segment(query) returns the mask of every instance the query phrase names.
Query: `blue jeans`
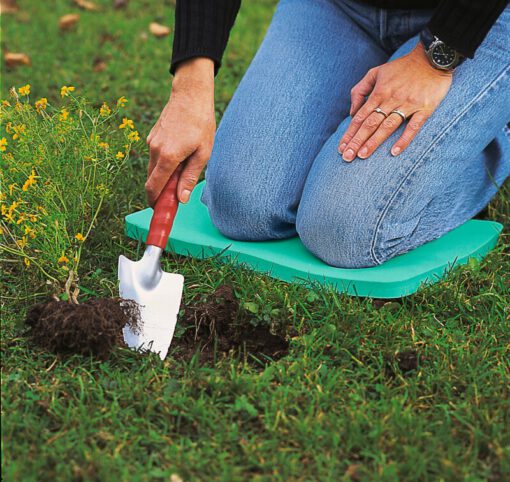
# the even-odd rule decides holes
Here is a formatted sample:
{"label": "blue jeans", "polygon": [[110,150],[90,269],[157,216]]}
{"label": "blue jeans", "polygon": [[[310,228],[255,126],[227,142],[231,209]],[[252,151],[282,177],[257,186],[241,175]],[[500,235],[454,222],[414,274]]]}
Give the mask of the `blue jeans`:
{"label": "blue jeans", "polygon": [[226,110],[218,130],[212,155],[206,171],[206,185],[202,198],[216,227],[227,237],[242,240],[267,240],[299,236],[309,250],[330,265],[349,268],[374,266],[440,236],[468,220],[484,208],[510,173],[510,131],[506,125],[510,119],[510,7],[506,8],[478,50],[475,59],[466,61],[455,71],[450,91],[407,149],[397,158],[390,154],[391,147],[403,131],[403,125],[368,159],[345,163],[336,148],[349,123],[350,89],[372,68],[409,52],[418,42],[418,34],[432,14],[432,10],[385,10],[349,0],[281,0],[265,38]]}

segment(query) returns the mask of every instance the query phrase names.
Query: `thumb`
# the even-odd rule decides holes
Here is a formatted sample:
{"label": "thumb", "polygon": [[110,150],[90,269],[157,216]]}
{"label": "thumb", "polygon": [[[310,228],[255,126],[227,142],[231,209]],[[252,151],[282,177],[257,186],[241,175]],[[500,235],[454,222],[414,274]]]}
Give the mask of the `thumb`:
{"label": "thumb", "polygon": [[355,85],[351,91],[351,103],[350,116],[352,117],[359,109],[365,102],[366,97],[371,93],[375,85],[377,77],[378,67],[376,67],[369,70],[365,76]]}
{"label": "thumb", "polygon": [[197,183],[200,175],[206,164],[209,159],[209,155],[205,155],[203,151],[199,149],[187,159],[186,163],[180,176],[177,188],[178,197],[180,202],[187,203],[193,190]]}

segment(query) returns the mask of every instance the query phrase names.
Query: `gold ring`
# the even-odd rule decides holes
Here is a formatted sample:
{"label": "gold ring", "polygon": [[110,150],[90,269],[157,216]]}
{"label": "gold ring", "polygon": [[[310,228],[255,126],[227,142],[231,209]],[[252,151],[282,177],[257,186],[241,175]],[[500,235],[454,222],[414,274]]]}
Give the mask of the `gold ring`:
{"label": "gold ring", "polygon": [[375,108],[373,112],[379,113],[385,116],[385,118],[388,117],[388,113],[387,115],[381,108],[377,107],[378,108]]}

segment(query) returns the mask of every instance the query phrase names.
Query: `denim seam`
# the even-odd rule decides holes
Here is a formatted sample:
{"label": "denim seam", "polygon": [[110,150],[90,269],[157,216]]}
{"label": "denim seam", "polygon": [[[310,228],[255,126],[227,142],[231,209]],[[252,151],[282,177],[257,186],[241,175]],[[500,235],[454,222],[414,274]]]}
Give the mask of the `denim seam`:
{"label": "denim seam", "polygon": [[377,264],[383,264],[376,253],[376,247],[379,235],[382,230],[381,225],[389,211],[395,198],[402,192],[402,188],[406,185],[411,176],[429,155],[432,154],[437,145],[450,131],[467,112],[495,85],[510,71],[510,66],[506,66],[494,79],[491,83],[487,84],[486,88],[480,91],[465,107],[442,131],[423,153],[411,168],[407,174],[396,188],[381,213],[375,227],[371,245],[370,252],[373,261]]}
{"label": "denim seam", "polygon": [[379,8],[379,40],[381,45],[383,49],[386,49],[387,26],[387,13],[385,9],[381,8]]}

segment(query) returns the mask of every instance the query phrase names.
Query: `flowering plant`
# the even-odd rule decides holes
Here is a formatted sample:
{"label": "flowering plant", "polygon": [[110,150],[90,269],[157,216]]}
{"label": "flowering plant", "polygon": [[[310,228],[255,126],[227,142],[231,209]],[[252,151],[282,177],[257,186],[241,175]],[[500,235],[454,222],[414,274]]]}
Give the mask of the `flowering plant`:
{"label": "flowering plant", "polygon": [[78,291],[78,275],[83,246],[91,235],[105,200],[113,195],[112,190],[115,180],[128,160],[132,147],[140,138],[131,119],[124,117],[119,124],[119,112],[128,101],[122,96],[113,107],[105,103],[99,108],[94,108],[83,99],[74,95],[75,87],[63,86],[60,92],[62,100],[59,105],[51,105],[45,97],[30,103],[30,85],[11,89],[11,101],[3,101],[1,107],[0,149],[2,156],[0,167],[0,250],[3,262],[20,263],[23,275],[52,285],[54,294],[61,295],[66,292],[68,299],[76,301]]}

